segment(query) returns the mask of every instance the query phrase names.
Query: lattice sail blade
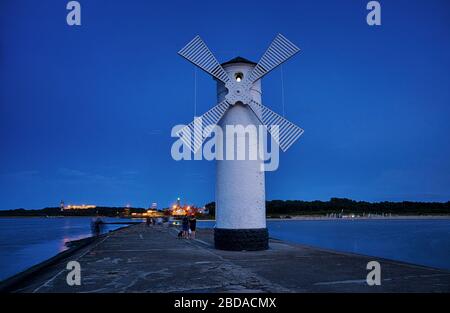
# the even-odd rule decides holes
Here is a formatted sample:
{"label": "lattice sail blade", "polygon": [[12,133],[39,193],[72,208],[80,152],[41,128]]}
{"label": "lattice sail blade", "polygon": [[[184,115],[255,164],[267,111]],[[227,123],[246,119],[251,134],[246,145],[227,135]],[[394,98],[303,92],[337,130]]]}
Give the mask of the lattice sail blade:
{"label": "lattice sail blade", "polygon": [[230,80],[229,75],[225,71],[209,49],[202,39],[198,35],[177,53],[205,71],[220,80],[225,83]]}
{"label": "lattice sail blade", "polygon": [[252,83],[259,79],[284,62],[301,50],[281,34],[278,34],[272,42],[269,47],[263,55],[258,63],[250,75],[249,78],[250,83]]}
{"label": "lattice sail blade", "polygon": [[249,104],[250,107],[280,147],[283,152],[287,151],[292,144],[303,134],[304,130],[289,121],[283,117],[274,112],[265,106],[257,102],[252,100]]}
{"label": "lattice sail blade", "polygon": [[230,105],[225,99],[224,101],[215,106],[201,116],[197,118],[192,122],[184,127],[176,133],[187,147],[193,152],[196,153],[206,139],[206,138],[210,136],[214,128],[220,120],[224,115]]}

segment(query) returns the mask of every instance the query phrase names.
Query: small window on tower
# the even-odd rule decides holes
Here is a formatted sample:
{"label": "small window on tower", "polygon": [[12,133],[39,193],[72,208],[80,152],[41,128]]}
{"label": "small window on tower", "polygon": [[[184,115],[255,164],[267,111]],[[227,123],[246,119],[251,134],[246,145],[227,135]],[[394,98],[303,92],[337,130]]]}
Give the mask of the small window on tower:
{"label": "small window on tower", "polygon": [[239,72],[235,73],[235,78],[237,82],[241,82],[243,78],[243,73]]}

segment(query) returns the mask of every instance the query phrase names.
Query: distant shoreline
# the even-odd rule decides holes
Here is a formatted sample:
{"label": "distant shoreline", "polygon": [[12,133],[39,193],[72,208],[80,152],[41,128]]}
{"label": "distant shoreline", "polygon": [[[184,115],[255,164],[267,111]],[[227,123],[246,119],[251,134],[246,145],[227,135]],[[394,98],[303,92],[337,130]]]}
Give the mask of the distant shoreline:
{"label": "distant shoreline", "polygon": [[273,220],[271,221],[282,220],[388,220],[393,219],[391,220],[406,219],[450,219],[450,215],[394,215],[390,216],[378,216],[366,217],[368,216],[360,217],[349,217],[341,218],[322,216],[293,216],[290,218],[267,218],[267,220]]}
{"label": "distant shoreline", "polygon": [[[411,219],[450,219],[450,215],[403,215],[381,216],[347,217],[339,218],[335,217],[321,216],[316,216],[312,215],[310,216],[304,215],[297,216],[293,215],[289,218],[281,217],[279,218],[267,217],[266,220],[275,221],[303,220],[388,220]],[[43,216],[22,216],[0,216],[0,219],[9,218],[48,218],[52,219],[59,218],[94,218],[98,217],[103,218],[115,218],[120,219],[139,220],[143,220],[144,218],[113,217],[109,216]],[[204,219],[198,218],[198,221],[215,221],[215,219]]]}
{"label": "distant shoreline", "polygon": [[95,215],[89,216],[91,215],[82,216],[84,215],[76,216],[77,215],[69,216],[71,215],[63,216],[42,216],[38,215],[32,216],[20,216],[22,215],[14,216],[0,215],[0,219],[3,218],[47,218],[51,219],[70,218],[98,218],[96,217],[103,218],[110,218],[115,219],[113,218],[121,219],[138,220],[142,220],[146,218],[131,218],[125,217],[107,216]]}
{"label": "distant shoreline", "polygon": [[[389,220],[412,219],[450,219],[450,215],[403,215],[405,216],[399,215],[394,216],[389,216],[383,217],[381,216],[367,217],[341,218],[336,218],[324,216],[293,216],[290,218],[266,218],[266,220],[271,221],[279,221],[302,220],[321,220],[325,221],[332,220]],[[215,219],[198,219],[198,221],[215,221]]]}

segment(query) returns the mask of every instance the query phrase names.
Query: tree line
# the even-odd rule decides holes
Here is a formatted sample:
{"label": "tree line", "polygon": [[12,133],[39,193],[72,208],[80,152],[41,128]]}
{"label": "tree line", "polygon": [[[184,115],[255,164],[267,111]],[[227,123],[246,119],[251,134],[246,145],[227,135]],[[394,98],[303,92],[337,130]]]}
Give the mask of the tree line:
{"label": "tree line", "polygon": [[[328,201],[323,201],[317,200],[313,201],[291,200],[274,200],[266,201],[266,212],[268,216],[293,215],[311,215],[344,214],[354,214],[358,215],[377,214],[408,215],[450,215],[450,201],[444,202],[414,202],[410,201],[396,202],[390,202],[386,201],[380,202],[357,201],[345,198],[332,198]],[[0,211],[0,216],[107,216],[113,217],[118,216],[125,216],[125,212],[130,213],[142,213],[147,211],[143,208],[107,207],[98,207],[90,209],[78,210],[62,210],[58,207],[49,207],[38,210],[17,209]],[[215,202],[210,202],[204,206],[209,210],[209,217],[215,217]]]}
{"label": "tree line", "polygon": [[[274,200],[266,201],[266,212],[268,216],[287,215],[324,215],[336,213],[348,214],[352,213],[357,215],[378,214],[407,215],[450,215],[450,201],[444,202],[414,202],[410,201],[396,202],[390,202],[386,201],[380,202],[357,201],[345,198],[332,198],[328,201],[323,201],[317,200],[313,201],[291,200]],[[209,209],[210,215],[215,216],[215,202],[210,202],[204,206]]]}
{"label": "tree line", "polygon": [[8,210],[0,211],[0,216],[40,216],[44,217],[49,216],[105,216],[109,217],[124,216],[127,209],[129,210],[129,213],[142,213],[146,211],[145,209],[141,208],[110,207],[99,207],[86,209],[72,210],[62,210],[58,207],[48,207],[43,209],[33,210],[29,210],[21,208],[19,209]]}

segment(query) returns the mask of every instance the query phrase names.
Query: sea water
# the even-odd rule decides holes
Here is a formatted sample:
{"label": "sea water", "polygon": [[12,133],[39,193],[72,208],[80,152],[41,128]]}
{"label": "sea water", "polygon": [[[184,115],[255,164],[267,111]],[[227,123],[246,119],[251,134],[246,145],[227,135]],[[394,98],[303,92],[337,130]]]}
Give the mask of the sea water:
{"label": "sea water", "polygon": [[[267,225],[271,237],[291,242],[333,250],[360,254],[395,260],[432,267],[450,270],[450,219],[361,219],[285,220],[268,220]],[[214,227],[214,221],[199,222],[199,227]]]}

